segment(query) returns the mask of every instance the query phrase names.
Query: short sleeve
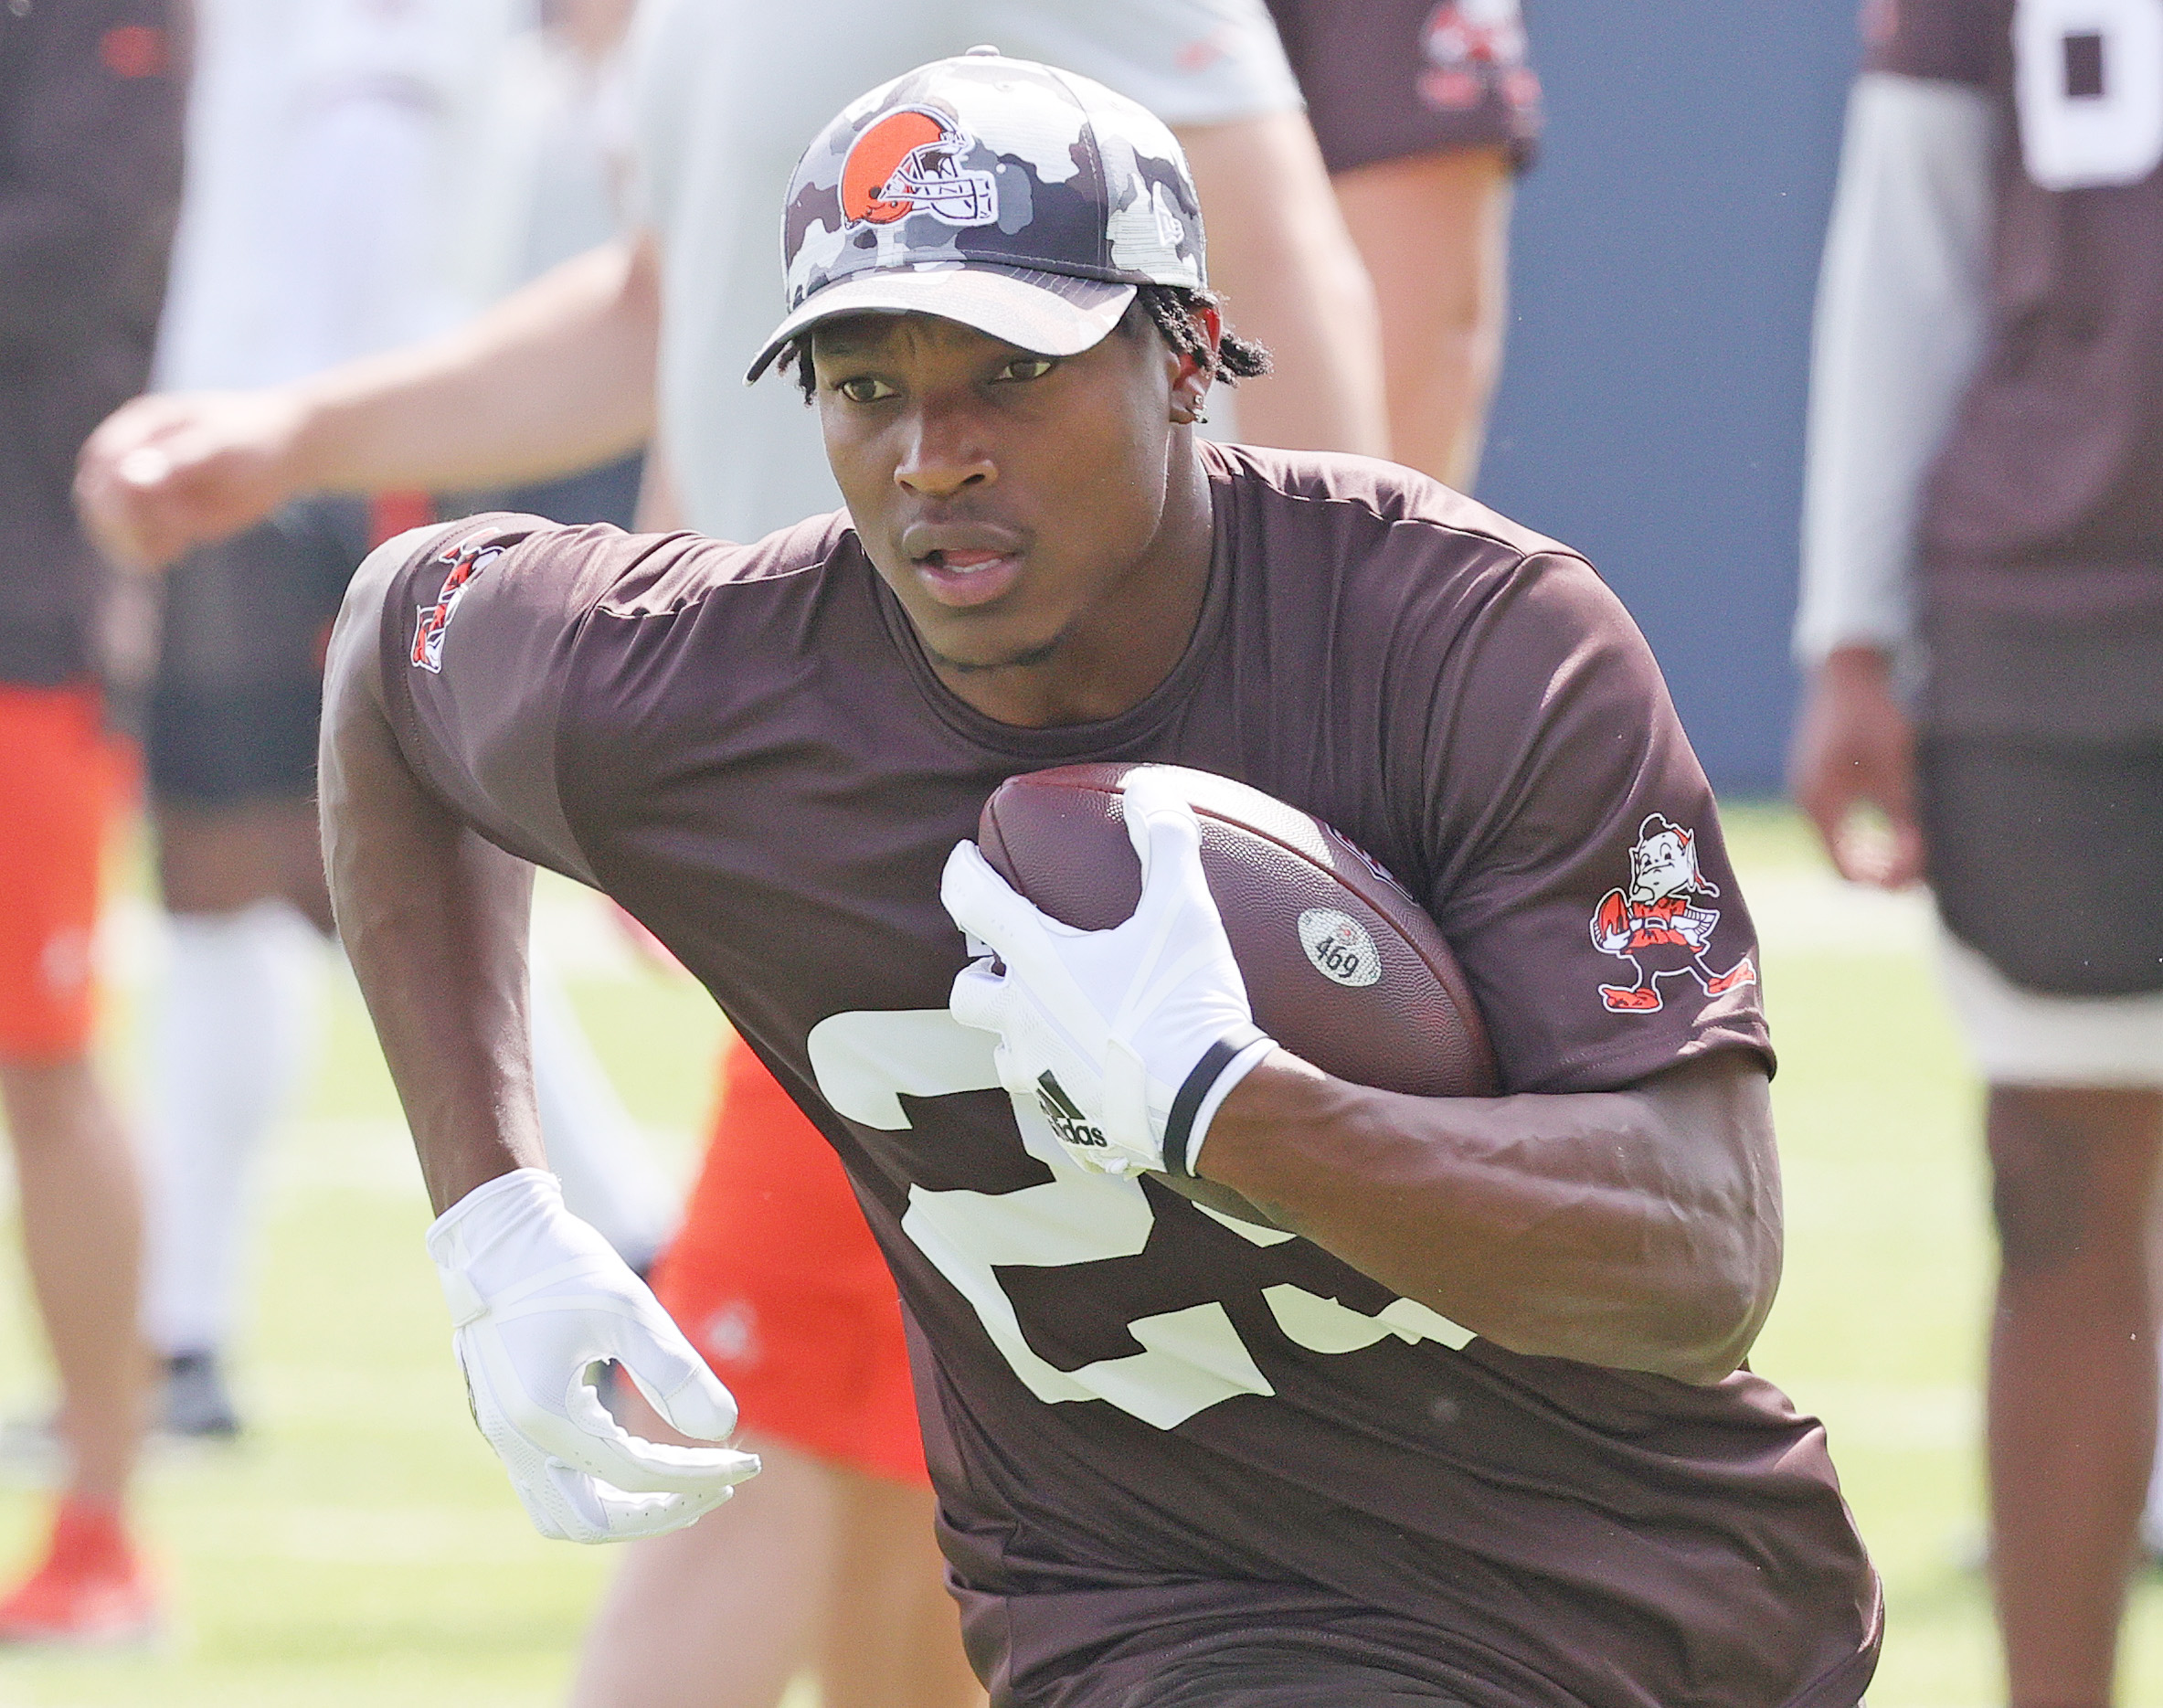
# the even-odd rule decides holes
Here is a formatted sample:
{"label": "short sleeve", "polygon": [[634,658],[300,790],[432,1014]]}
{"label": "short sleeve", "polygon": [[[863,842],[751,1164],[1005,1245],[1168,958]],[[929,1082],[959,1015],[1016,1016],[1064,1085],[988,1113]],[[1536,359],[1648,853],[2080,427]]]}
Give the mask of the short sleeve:
{"label": "short sleeve", "polygon": [[565,815],[557,776],[557,737],[573,653],[587,614],[610,582],[606,544],[624,537],[606,528],[558,528],[531,516],[485,515],[402,535],[377,550],[397,558],[383,593],[380,635],[386,711],[409,767],[451,811],[506,851],[590,884],[592,876]]}
{"label": "short sleeve", "polygon": [[1866,69],[1928,80],[1985,86],[1989,83],[1999,46],[2010,37],[2009,0],[1863,0],[1862,21]]}
{"label": "short sleeve", "polygon": [[1268,0],[1307,104],[1318,142],[1331,174],[1435,151],[1503,146],[1520,169],[1531,164],[1542,127],[1542,93],[1518,0],[1494,0],[1480,7],[1431,5],[1431,0],[1370,0],[1350,6],[1338,0]]}
{"label": "short sleeve", "polygon": [[1650,651],[1617,600],[1580,559],[1553,556],[1530,558],[1504,576],[1466,626],[1436,687],[1426,780],[1434,888],[1428,903],[1460,960],[1487,1020],[1508,1091],[1561,1092],[1613,1089],[1716,1049],[1744,1048],[1773,1063],[1760,998],[1755,931],[1726,854],[1712,790],[1688,743]]}

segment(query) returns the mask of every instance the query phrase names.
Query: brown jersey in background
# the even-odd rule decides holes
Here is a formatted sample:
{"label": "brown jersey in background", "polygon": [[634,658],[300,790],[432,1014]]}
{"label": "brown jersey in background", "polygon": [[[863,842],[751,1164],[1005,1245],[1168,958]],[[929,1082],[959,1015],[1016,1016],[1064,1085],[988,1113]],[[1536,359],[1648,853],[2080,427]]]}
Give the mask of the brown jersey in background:
{"label": "brown jersey in background", "polygon": [[1438,150],[1504,145],[1521,168],[1531,164],[1543,123],[1541,87],[1532,63],[1519,0],[1363,0],[1352,6],[1336,0],[1267,0],[1299,86],[1327,166],[1333,173]]}
{"label": "brown jersey in background", "polygon": [[[1375,854],[1432,910],[1482,1003],[1510,1090],[1613,1089],[1712,1050],[1771,1056],[1751,960],[1755,944],[1706,784],[1637,630],[1582,559],[1404,470],[1373,461],[1203,446],[1215,504],[1214,563],[1197,633],[1172,675],[1140,705],[1101,725],[1025,730],[986,720],[943,687],[843,515],[815,519],[748,546],[493,516],[411,537],[381,624],[391,719],[415,772],[493,841],[616,895],[693,970],[838,1151],[901,1289],[942,1529],[972,1656],[1002,1705],[1102,1701],[1105,1683],[1267,1635],[1426,1681],[1474,1708],[1853,1708],[1875,1662],[1879,1594],[1815,1423],[1748,1373],[1710,1387],[1506,1353],[1290,1236],[1225,1222],[1150,1183],[1079,1172],[1035,1111],[998,1090],[989,1035],[960,1028],[945,1010],[966,946],[937,899],[939,866],[1002,778],[1076,760],[1162,760],[1234,776],[1325,819]],[[1641,848],[1686,837],[1696,957],[1642,948],[1630,923],[1677,900],[1640,894]]]}
{"label": "brown jersey in background", "polygon": [[2110,23],[2113,8],[2043,0],[2016,9],[2012,0],[1872,0],[1865,13],[1871,69],[1967,84],[1986,92],[1997,111],[1996,206],[1988,347],[1938,458],[1925,496],[1919,543],[1925,633],[1935,657],[1925,715],[1938,726],[1984,732],[2113,738],[2163,734],[2163,40]]}

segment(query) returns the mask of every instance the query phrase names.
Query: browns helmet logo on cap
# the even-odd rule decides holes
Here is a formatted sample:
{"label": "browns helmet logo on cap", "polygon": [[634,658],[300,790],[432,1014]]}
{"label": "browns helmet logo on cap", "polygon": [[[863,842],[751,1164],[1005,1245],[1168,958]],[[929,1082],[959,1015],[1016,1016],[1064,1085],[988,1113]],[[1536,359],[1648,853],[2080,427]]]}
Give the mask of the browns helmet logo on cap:
{"label": "browns helmet logo on cap", "polygon": [[1162,121],[1137,103],[1087,79],[984,48],[918,67],[858,98],[828,123],[801,156],[783,203],[782,233],[788,310],[748,366],[752,380],[821,321],[855,313],[929,313],[1045,355],[1075,355],[1107,337],[1145,283],[1194,291],[1206,285],[1201,207],[1179,143]]}
{"label": "browns helmet logo on cap", "polygon": [[991,173],[961,167],[960,161],[975,143],[945,116],[927,107],[905,107],[892,111],[867,127],[854,142],[843,169],[840,195],[843,212],[850,223],[888,224],[919,209],[953,227],[965,228],[991,224],[997,217],[997,186]]}

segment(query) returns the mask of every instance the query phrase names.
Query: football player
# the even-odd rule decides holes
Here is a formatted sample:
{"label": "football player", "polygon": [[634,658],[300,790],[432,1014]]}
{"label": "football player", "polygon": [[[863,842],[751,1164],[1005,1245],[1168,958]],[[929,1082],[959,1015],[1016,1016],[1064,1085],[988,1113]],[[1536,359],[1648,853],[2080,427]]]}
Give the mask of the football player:
{"label": "football player", "polygon": [[142,1431],[143,1352],[135,1328],[142,1209],[133,1156],[92,1057],[95,930],[107,843],[129,797],[132,762],[109,726],[97,615],[106,590],[101,565],[69,506],[64,461],[98,418],[139,387],[148,369],[180,193],[185,17],[164,0],[81,0],[81,4],[0,10],[0,1098],[15,1162],[25,1255],[39,1316],[59,1374],[63,1486],[41,1565],[0,1600],[0,1644],[137,1641],[154,1626],[154,1597],[122,1521]]}
{"label": "football player", "polygon": [[1988,1415],[1993,1575],[2015,1705],[2030,1708],[2110,1701],[2118,1622],[2153,1447],[2157,1382],[2150,1225],[2163,1125],[2163,0],[1876,0],[1864,10],[1870,58],[1854,90],[1818,309],[1798,651],[1812,677],[1794,761],[1795,789],[1847,876],[1898,886],[1926,875],[1936,892],[1947,990],[1988,1088],[1987,1131],[2001,1258],[1992,1321]]}
{"label": "football player", "polygon": [[[1770,1303],[1780,1237],[1755,981],[1714,993],[1679,980],[1658,1011],[1610,1011],[1589,926],[1652,812],[1687,833],[1723,905],[1712,948],[1738,964],[1752,946],[1712,801],[1641,639],[1583,560],[1415,474],[1362,460],[1214,447],[1191,431],[1211,381],[1261,367],[1208,294],[1194,186],[1161,123],[1089,80],[986,51],[926,66],[853,102],[805,154],[786,204],[790,308],[752,366],[785,365],[811,398],[846,509],[741,546],[485,517],[401,536],[363,567],[334,642],[323,773],[333,893],[442,1215],[431,1234],[477,1415],[543,1530],[588,1539],[655,1532],[708,1512],[756,1467],[726,1447],[653,1446],[610,1423],[581,1373],[612,1356],[684,1436],[726,1437],[734,1406],[642,1285],[562,1206],[534,1129],[524,1008],[527,859],[606,886],[694,971],[838,1152],[901,1289],[947,1556],[976,1669],[1002,1704],[1690,1702],[1854,1704],[1875,1659],[1879,1595],[1813,1423],[1740,1364]],[[1308,1068],[1256,1032],[1197,865],[1192,812],[1145,780],[1129,797],[1161,978],[1138,985],[1129,936],[1051,929],[966,844],[986,792],[1016,771],[1117,756],[1235,774],[1339,825],[1407,882],[1453,940],[1488,1015],[1509,1096],[1446,1101],[1370,1093]],[[1150,1178],[1190,1170],[1274,1207],[1295,1235],[1225,1225]],[[1054,1068],[1119,1162],[1063,1144],[1022,1086]],[[385,403],[359,380],[322,425],[334,436]],[[851,173],[928,117],[889,169]]]}

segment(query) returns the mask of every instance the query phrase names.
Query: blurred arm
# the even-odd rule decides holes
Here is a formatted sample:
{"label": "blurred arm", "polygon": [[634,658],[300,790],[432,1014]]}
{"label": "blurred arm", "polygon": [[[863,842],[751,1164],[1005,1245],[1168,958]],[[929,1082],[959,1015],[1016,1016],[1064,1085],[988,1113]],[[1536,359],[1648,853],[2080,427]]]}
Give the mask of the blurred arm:
{"label": "blurred arm", "polygon": [[520,1168],[546,1168],[533,1087],[525,959],[533,869],[478,837],[419,786],[399,748],[384,709],[378,630],[386,590],[403,557],[396,542],[377,550],[357,572],[334,633],[326,670],[319,769],[324,854],[338,928],[397,1084],[435,1208],[439,1214],[489,1180]]}
{"label": "blurred arm", "polygon": [[640,533],[666,533],[679,531],[688,527],[673,463],[658,437],[648,446],[633,519],[633,531]]}
{"label": "blurred arm", "polygon": [[654,365],[659,326],[658,269],[653,243],[650,237],[620,240],[571,259],[444,338],[334,368],[297,387],[305,412],[295,443],[295,476],[308,489],[365,491],[404,486],[461,488],[546,478],[620,457],[642,444],[652,430]]}
{"label": "blurred arm", "polygon": [[1374,163],[1336,175],[1335,192],[1376,293],[1388,386],[1389,455],[1459,490],[1469,491],[1477,472],[1488,406],[1500,371],[1508,300],[1508,242],[1513,177],[1508,151],[1499,145],[1431,152]]}
{"label": "blurred arm", "polygon": [[[1840,174],[1822,269],[1814,341],[1803,515],[1802,586],[1795,634],[1796,654],[1811,674],[1790,761],[1792,789],[1844,876],[1896,888],[1921,875],[1924,857],[1914,798],[1913,729],[1892,685],[1893,659],[1912,630],[1914,553],[1923,484],[1985,344],[1988,250],[1993,213],[1990,175],[1991,118],[1985,96],[1965,85],[1873,71],[1860,78],[1850,101]],[[1855,822],[1864,807],[1883,813],[1891,839],[1874,838]]]}
{"label": "blurred arm", "polygon": [[1860,78],[1850,101],[1838,188],[1822,266],[1814,335],[1803,518],[1803,585],[1795,636],[1799,660],[1813,666],[1838,646],[1897,647],[1909,631],[1912,556],[1922,486],[1983,347],[1987,306],[1987,251],[1992,221],[1989,107],[1982,91],[1963,85],[1878,72]]}
{"label": "blurred arm", "polygon": [[1352,1086],[1280,1052],[1241,1081],[1216,1114],[1197,1161],[1200,1175],[1236,1190],[1280,1226],[1306,1236],[1383,1284],[1511,1350],[1711,1384],[1739,1367],[1774,1301],[1782,1255],[1779,1186],[1765,1072],[1755,1059],[1729,1051],[1675,1067],[1624,1091],[1479,1098],[1420,1098]]}
{"label": "blurred arm", "polygon": [[651,237],[609,244],[569,260],[449,335],[338,366],[289,386],[254,393],[145,396],[124,406],[98,429],[82,452],[76,490],[86,521],[106,549],[120,561],[154,566],[260,519],[303,492],[475,487],[546,478],[624,455],[651,433],[659,312],[657,256]]}
{"label": "blurred arm", "polygon": [[1305,113],[1295,110],[1224,124],[1179,129],[1207,223],[1211,281],[1226,296],[1225,319],[1235,329],[1269,347],[1277,371],[1238,387],[1239,437],[1246,441],[1285,448],[1340,451],[1376,456],[1389,455],[1379,324],[1373,289],[1348,230]]}

